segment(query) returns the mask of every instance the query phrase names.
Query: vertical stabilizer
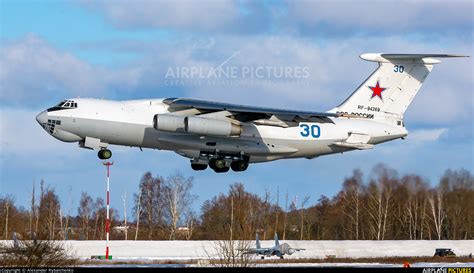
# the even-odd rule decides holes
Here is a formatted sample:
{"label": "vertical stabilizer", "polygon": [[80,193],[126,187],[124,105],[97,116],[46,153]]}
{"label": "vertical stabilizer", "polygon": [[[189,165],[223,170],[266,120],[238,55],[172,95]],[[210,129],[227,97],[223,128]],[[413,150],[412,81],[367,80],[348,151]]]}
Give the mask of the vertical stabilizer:
{"label": "vertical stabilizer", "polygon": [[276,232],[274,236],[275,242],[275,246],[279,246],[279,241],[277,233]]}
{"label": "vertical stabilizer", "polygon": [[368,61],[377,62],[379,66],[341,105],[330,111],[368,119],[373,119],[389,123],[398,125],[402,124],[403,117],[404,113],[418,92],[427,76],[431,72],[433,65],[441,62],[435,58],[460,57],[466,57],[459,55],[435,54],[362,54],[361,58]]}

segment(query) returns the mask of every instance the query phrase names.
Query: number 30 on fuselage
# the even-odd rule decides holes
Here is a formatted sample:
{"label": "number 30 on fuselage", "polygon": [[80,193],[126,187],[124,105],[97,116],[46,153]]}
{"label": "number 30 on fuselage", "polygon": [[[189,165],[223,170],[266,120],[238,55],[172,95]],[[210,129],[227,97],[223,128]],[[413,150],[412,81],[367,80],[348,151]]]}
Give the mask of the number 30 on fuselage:
{"label": "number 30 on fuselage", "polygon": [[303,137],[307,137],[318,138],[320,137],[321,130],[319,126],[315,124],[307,124],[303,123],[298,126],[303,129],[300,131],[300,135]]}

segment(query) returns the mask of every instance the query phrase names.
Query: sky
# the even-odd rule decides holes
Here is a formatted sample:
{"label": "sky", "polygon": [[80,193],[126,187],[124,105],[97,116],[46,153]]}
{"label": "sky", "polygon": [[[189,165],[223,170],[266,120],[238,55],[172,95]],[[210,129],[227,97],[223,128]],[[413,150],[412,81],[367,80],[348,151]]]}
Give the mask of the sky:
{"label": "sky", "polygon": [[[17,205],[28,207],[32,185],[38,189],[41,178],[56,189],[64,211],[76,214],[81,192],[86,191],[95,198],[105,196],[105,170],[95,152],[79,148],[74,144],[61,142],[49,136],[35,121],[36,114],[66,98],[87,97],[124,100],[148,98],[185,97],[259,106],[316,111],[327,111],[342,102],[376,68],[376,64],[360,60],[359,55],[368,52],[403,53],[441,53],[473,55],[473,1],[409,1],[405,0],[367,1],[254,1],[248,0],[158,1],[103,1],[99,0],[65,1],[0,0],[0,196],[13,195]],[[198,197],[193,206],[197,212],[204,201],[228,190],[230,184],[241,181],[249,191],[262,195],[269,190],[276,202],[276,190],[280,191],[280,205],[287,190],[291,199],[301,200],[308,194],[312,205],[322,195],[333,196],[341,187],[343,180],[359,167],[369,180],[371,171],[378,162],[396,170],[400,175],[417,173],[434,185],[447,168],[474,171],[473,74],[472,58],[446,59],[434,68],[405,114],[405,121],[409,134],[408,138],[379,145],[372,150],[325,156],[311,160],[295,159],[251,165],[246,172],[217,174],[210,170],[195,172],[191,170],[188,159],[171,152],[112,146],[114,166],[111,171],[111,205],[122,211],[122,197],[126,193],[128,211],[132,206],[132,195],[137,191],[140,178],[146,172],[166,177],[178,171],[195,178],[193,192]],[[253,78],[242,74],[212,82],[202,81],[199,76],[171,81],[167,73],[184,67],[193,67],[203,71],[218,67],[237,69],[263,67],[305,69],[305,77],[294,76]]]}

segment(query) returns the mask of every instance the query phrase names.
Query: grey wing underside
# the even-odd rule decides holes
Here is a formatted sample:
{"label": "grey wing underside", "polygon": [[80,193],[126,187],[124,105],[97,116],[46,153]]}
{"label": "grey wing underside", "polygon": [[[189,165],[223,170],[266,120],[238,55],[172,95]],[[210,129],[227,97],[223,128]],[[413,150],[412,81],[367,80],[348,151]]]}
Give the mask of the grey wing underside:
{"label": "grey wing underside", "polygon": [[324,122],[332,122],[328,117],[338,117],[341,115],[334,113],[303,111],[298,111],[282,109],[248,106],[233,104],[190,99],[180,98],[169,98],[162,101],[168,105],[172,111],[178,111],[190,109],[196,109],[205,112],[227,111],[233,114],[235,119],[245,122],[262,119],[270,119],[273,115],[279,120],[287,122],[313,121]]}
{"label": "grey wing underside", "polygon": [[271,250],[272,249],[268,248],[261,248],[259,249],[250,249],[247,251],[243,253],[246,254],[252,254],[267,255],[265,254]]}

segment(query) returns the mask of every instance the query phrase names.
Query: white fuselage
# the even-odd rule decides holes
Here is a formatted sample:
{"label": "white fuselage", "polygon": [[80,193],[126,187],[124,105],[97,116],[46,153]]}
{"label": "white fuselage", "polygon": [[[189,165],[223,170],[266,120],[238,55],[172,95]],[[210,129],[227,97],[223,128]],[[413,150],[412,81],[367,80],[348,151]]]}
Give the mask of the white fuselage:
{"label": "white fuselage", "polygon": [[228,154],[244,154],[250,157],[250,162],[262,162],[285,158],[312,158],[322,155],[344,152],[355,149],[334,145],[334,143],[346,141],[352,132],[361,133],[371,137],[366,143],[372,145],[396,139],[405,137],[408,131],[402,126],[398,126],[374,120],[351,118],[330,118],[330,122],[302,122],[295,126],[286,128],[277,126],[259,125],[251,123],[242,125],[242,131],[239,137],[227,137],[205,136],[186,133],[173,133],[156,130],[153,126],[153,117],[157,114],[167,114],[169,106],[160,99],[144,100],[118,101],[91,99],[73,99],[78,104],[77,108],[52,111],[44,111],[37,116],[37,120],[51,135],[60,140],[68,142],[83,142],[87,138],[100,140],[100,147],[106,147],[110,144],[134,147],[170,150],[193,159],[198,159],[203,151],[210,152],[220,152]]}

